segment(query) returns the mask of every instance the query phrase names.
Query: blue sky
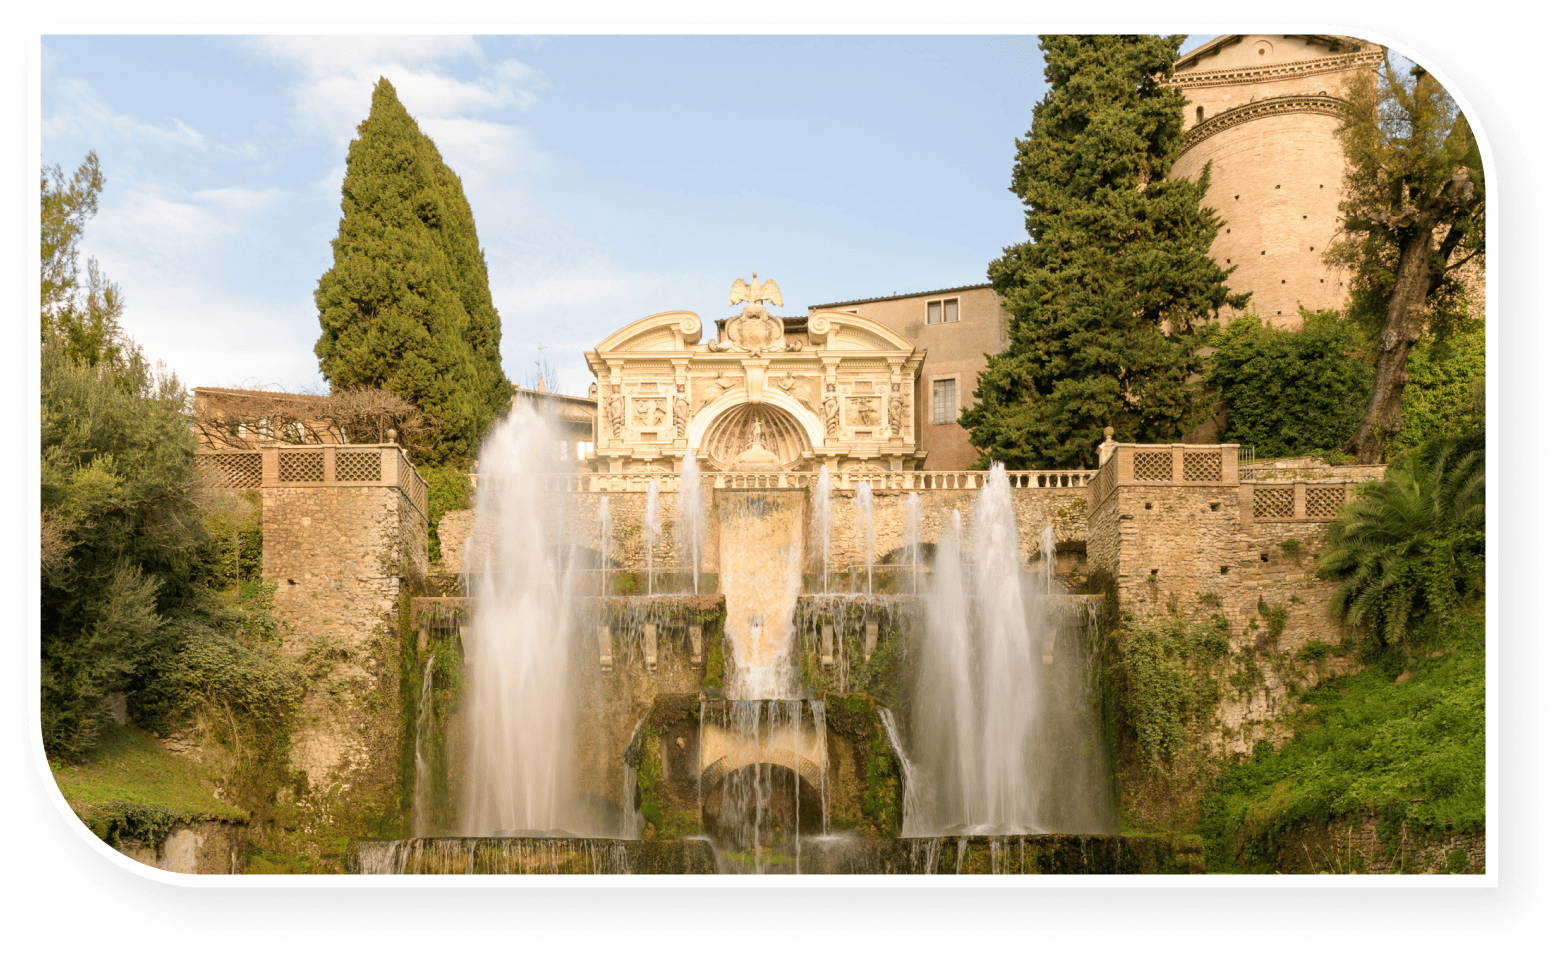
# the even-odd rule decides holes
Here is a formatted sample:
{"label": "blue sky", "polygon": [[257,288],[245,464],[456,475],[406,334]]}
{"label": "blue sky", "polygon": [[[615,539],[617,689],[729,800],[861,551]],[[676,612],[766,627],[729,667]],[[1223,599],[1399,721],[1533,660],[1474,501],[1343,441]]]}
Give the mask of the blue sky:
{"label": "blue sky", "polygon": [[346,153],[378,76],[385,75],[464,184],[488,261],[491,289],[503,322],[502,358],[511,381],[527,381],[543,353],[567,392],[583,393],[591,378],[580,355],[622,324],[662,310],[693,309],[711,335],[733,279],[752,273],[778,280],[790,315],[816,303],[981,282],[1003,247],[1023,239],[1021,205],[1008,190],[1015,146],[1044,90],[1042,59],[1033,34],[833,36],[358,36],[44,35],[41,54],[41,159],[69,170],[95,149],[108,183],[81,247],[126,294],[125,327],[150,356],[166,361],[187,384],[323,389],[312,347],[319,332],[312,294],[330,259]]}

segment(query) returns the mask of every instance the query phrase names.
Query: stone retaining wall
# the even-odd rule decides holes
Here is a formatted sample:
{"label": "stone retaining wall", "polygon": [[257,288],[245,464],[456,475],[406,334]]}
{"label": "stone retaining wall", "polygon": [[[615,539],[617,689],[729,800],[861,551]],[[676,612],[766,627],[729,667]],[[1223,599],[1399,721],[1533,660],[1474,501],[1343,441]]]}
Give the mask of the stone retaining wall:
{"label": "stone retaining wall", "polygon": [[[1057,547],[1075,552],[1087,543],[1089,531],[1085,487],[1022,487],[1011,489],[1024,558],[1031,560],[1037,556],[1044,527],[1053,525]],[[621,570],[643,571],[647,566],[644,525],[647,493],[629,491],[606,493],[611,508],[610,557]],[[863,563],[864,541],[857,527],[854,493],[833,490],[829,563],[833,570]],[[882,560],[904,545],[906,502],[911,491],[878,489],[873,492],[874,563]],[[965,526],[970,526],[972,508],[981,490],[973,489],[917,489],[922,507],[921,542],[935,543],[954,510],[960,512]],[[600,550],[598,513],[601,494],[559,493],[560,525],[570,544],[594,551]],[[476,531],[474,510],[448,511],[438,527],[444,572],[457,572],[466,541]],[[660,521],[655,553],[656,571],[685,563],[677,542],[678,500],[676,491],[660,493]],[[718,572],[718,523],[712,517],[711,494],[724,491],[703,487],[705,518],[700,562],[704,573]],[[808,526],[812,526],[811,490],[788,490],[806,493]],[[479,560],[482,549],[479,539],[472,544]],[[559,541],[550,538],[543,545],[556,546]]]}

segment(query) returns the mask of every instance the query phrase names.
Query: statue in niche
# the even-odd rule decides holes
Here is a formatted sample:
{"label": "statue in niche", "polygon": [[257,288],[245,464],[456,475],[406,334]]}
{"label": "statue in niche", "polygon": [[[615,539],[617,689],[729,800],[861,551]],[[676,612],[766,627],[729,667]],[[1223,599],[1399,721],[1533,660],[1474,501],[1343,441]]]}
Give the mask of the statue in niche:
{"label": "statue in niche", "polygon": [[828,394],[823,398],[824,418],[827,432],[827,436],[831,439],[837,438],[839,430],[839,407],[837,398],[834,394],[834,385],[828,385]]}
{"label": "statue in niche", "polygon": [[620,387],[614,385],[612,397],[608,400],[608,412],[613,438],[620,439],[624,425],[624,400],[620,393]]}
{"label": "statue in niche", "polygon": [[755,355],[764,351],[778,350],[785,347],[783,324],[779,318],[770,314],[760,302],[767,300],[779,307],[784,306],[778,285],[771,279],[759,285],[754,271],[752,283],[737,278],[731,289],[730,304],[746,303],[742,313],[727,320],[725,325],[726,339],[709,345],[712,351],[744,350]]}
{"label": "statue in niche", "polygon": [[736,458],[735,465],[737,469],[778,469],[780,459],[770,446],[770,438],[761,420],[754,420],[750,429],[750,443]]}
{"label": "statue in niche", "polygon": [[681,439],[686,438],[686,429],[688,420],[690,403],[685,395],[686,385],[679,383],[676,387],[677,392],[673,402],[673,419],[676,430],[676,438]]}
{"label": "statue in niche", "polygon": [[888,415],[891,435],[896,437],[901,435],[904,406],[904,399],[898,392],[900,386],[896,384],[892,386],[895,392],[890,399]]}

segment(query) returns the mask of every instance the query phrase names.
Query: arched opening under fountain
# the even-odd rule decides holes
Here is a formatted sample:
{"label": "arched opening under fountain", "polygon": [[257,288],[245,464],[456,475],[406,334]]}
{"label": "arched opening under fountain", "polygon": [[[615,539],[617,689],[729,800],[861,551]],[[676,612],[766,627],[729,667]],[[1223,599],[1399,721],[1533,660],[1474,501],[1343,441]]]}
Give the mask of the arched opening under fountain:
{"label": "arched opening under fountain", "polygon": [[805,778],[807,765],[803,765],[800,773],[784,765],[765,761],[743,765],[723,775],[710,787],[706,788],[700,809],[703,829],[717,844],[732,846],[740,851],[760,850],[768,854],[794,855],[797,836],[810,837],[823,833],[823,804],[819,786]]}

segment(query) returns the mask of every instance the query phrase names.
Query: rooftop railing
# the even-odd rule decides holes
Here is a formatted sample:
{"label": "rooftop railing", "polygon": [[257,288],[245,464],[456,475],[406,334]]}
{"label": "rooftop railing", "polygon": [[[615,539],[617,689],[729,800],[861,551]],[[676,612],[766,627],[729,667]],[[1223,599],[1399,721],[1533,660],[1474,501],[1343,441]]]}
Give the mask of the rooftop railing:
{"label": "rooftop railing", "polygon": [[251,450],[210,450],[196,452],[197,465],[212,476],[219,485],[239,489],[270,487],[354,486],[396,486],[426,520],[428,513],[428,484],[420,476],[401,448],[393,444],[350,444],[346,445],[313,445],[305,447],[270,447]]}
{"label": "rooftop railing", "polygon": [[1090,484],[1089,505],[1090,513],[1102,505],[1119,486],[1138,485],[1167,486],[1236,486],[1239,481],[1239,444],[1184,444],[1117,444],[1098,472],[1098,477]]}

